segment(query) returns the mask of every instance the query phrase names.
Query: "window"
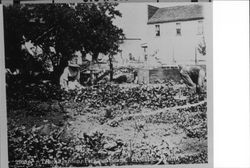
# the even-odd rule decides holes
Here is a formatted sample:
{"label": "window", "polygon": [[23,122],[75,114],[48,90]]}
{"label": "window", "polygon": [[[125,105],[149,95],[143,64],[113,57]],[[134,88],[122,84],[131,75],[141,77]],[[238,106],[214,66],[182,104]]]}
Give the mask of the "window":
{"label": "window", "polygon": [[198,35],[202,35],[203,33],[203,21],[198,21]]}
{"label": "window", "polygon": [[156,36],[160,36],[160,25],[155,25]]}
{"label": "window", "polygon": [[181,35],[181,23],[176,23],[176,35]]}

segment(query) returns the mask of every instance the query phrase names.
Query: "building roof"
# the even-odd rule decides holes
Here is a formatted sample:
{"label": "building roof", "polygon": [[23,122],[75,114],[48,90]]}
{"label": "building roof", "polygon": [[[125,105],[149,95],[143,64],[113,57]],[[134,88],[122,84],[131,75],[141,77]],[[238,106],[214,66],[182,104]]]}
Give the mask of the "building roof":
{"label": "building roof", "polygon": [[[201,5],[197,4],[192,5],[178,6],[168,7],[162,8],[158,8],[158,10],[156,10],[152,11],[152,6],[148,6],[148,15],[151,14],[151,17],[148,16],[148,20],[148,24],[152,24],[169,22],[184,21],[194,20],[203,19],[203,9]],[[154,12],[154,13],[152,16],[152,12]]]}

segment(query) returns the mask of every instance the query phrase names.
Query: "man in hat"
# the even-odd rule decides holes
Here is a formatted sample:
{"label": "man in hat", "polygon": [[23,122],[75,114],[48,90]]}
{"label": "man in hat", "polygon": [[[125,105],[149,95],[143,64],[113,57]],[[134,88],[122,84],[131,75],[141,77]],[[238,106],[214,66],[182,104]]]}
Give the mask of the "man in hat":
{"label": "man in hat", "polygon": [[188,65],[186,66],[182,65],[178,65],[179,70],[182,78],[187,86],[196,90],[197,93],[201,93],[203,87],[205,82],[205,71],[201,66],[193,65]]}
{"label": "man in hat", "polygon": [[61,88],[66,90],[66,91],[70,90],[74,90],[82,87],[80,83],[80,67],[77,63],[77,58],[75,57],[70,61],[69,60],[68,65],[64,70],[60,78],[60,82]]}

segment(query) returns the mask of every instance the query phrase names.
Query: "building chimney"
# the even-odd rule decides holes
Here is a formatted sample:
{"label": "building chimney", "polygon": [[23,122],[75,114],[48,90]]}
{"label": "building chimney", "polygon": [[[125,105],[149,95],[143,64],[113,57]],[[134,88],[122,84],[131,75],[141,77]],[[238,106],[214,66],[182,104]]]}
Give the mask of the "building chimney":
{"label": "building chimney", "polygon": [[154,6],[148,5],[148,20],[152,17],[159,8]]}

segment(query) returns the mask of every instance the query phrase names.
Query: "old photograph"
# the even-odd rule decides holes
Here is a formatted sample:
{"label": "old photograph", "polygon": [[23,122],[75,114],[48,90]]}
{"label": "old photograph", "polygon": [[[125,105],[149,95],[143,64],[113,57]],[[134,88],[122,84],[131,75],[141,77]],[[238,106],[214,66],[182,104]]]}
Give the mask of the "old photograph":
{"label": "old photograph", "polygon": [[188,2],[172,3],[74,3],[24,4],[16,3],[3,6],[5,60],[8,148],[8,163],[10,168],[78,167],[99,166],[140,166],[144,165],[159,166],[197,166],[201,168],[208,165],[212,166],[212,132],[211,125],[212,108],[210,91],[212,82],[211,73],[212,56],[211,47],[212,34],[211,17],[211,3],[207,2],[199,3]]}

